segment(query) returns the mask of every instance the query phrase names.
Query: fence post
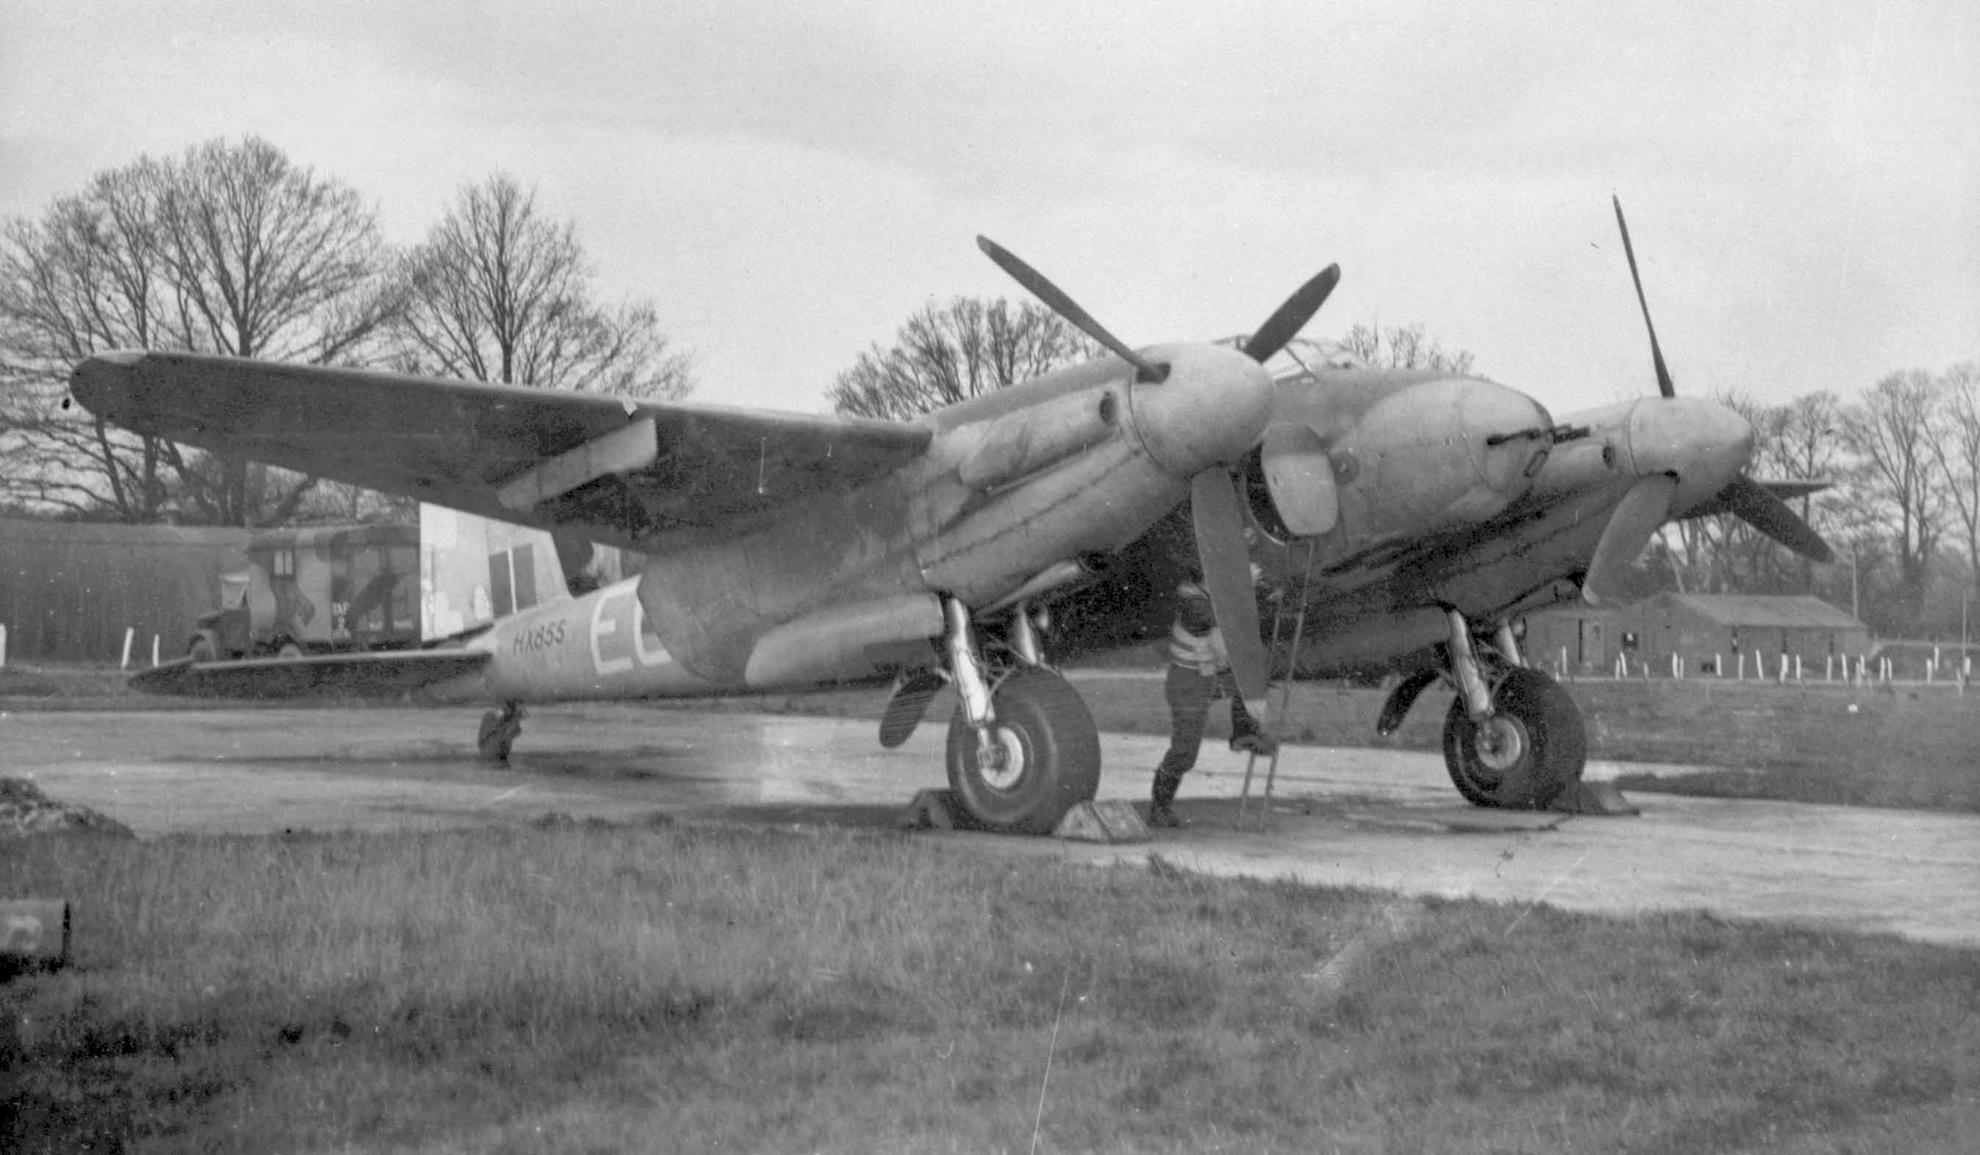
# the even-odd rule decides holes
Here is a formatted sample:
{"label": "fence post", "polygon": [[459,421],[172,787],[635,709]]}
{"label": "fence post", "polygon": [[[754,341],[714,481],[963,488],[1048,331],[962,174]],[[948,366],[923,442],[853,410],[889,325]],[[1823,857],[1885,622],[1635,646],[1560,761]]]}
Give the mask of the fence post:
{"label": "fence post", "polygon": [[7,643],[7,627],[4,623],[0,623],[0,668],[4,668],[6,663]]}
{"label": "fence post", "polygon": [[151,664],[154,668],[159,665],[160,651],[160,635],[154,634],[151,657]]}
{"label": "fence post", "polygon": [[134,627],[127,627],[124,637],[120,669],[128,669],[134,638]]}

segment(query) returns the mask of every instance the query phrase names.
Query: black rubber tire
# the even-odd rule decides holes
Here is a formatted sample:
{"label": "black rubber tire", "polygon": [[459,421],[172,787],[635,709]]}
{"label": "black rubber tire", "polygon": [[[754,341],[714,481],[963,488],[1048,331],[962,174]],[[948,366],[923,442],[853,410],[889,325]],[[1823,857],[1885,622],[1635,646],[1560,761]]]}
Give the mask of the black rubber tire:
{"label": "black rubber tire", "polygon": [[194,663],[206,663],[215,661],[218,657],[217,647],[212,636],[206,633],[195,634],[190,641],[186,652]]}
{"label": "black rubber tire", "polygon": [[1487,724],[1508,727],[1507,737],[1517,744],[1502,758],[1480,753],[1480,729],[1470,720],[1461,694],[1453,702],[1445,722],[1443,745],[1446,767],[1459,793],[1477,807],[1512,809],[1544,809],[1582,776],[1586,760],[1586,735],[1582,715],[1570,695],[1547,675],[1531,669],[1515,668],[1492,691],[1497,719]]}
{"label": "black rubber tire", "polygon": [[986,776],[979,764],[977,734],[959,705],[952,717],[947,742],[948,777],[957,815],[973,828],[1003,833],[1049,834],[1072,807],[1096,796],[1100,773],[1100,750],[1097,728],[1085,703],[1061,675],[1042,669],[1025,669],[1012,674],[994,690],[995,729],[1010,755],[1021,760],[1012,777]]}
{"label": "black rubber tire", "polygon": [[480,724],[477,743],[479,756],[483,762],[491,764],[504,764],[508,761],[514,741],[519,736],[521,728],[520,719],[496,710],[489,710],[484,713]]}

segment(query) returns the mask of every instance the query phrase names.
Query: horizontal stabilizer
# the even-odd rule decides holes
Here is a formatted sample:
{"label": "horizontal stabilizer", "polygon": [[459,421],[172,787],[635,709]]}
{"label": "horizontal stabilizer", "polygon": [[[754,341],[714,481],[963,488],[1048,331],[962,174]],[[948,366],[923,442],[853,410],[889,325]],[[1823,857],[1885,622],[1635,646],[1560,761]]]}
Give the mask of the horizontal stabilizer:
{"label": "horizontal stabilizer", "polygon": [[455,676],[472,673],[483,667],[493,655],[485,651],[427,650],[261,659],[200,663],[184,657],[142,672],[129,679],[131,687],[144,693],[179,696],[246,699],[285,699],[319,697],[394,697]]}

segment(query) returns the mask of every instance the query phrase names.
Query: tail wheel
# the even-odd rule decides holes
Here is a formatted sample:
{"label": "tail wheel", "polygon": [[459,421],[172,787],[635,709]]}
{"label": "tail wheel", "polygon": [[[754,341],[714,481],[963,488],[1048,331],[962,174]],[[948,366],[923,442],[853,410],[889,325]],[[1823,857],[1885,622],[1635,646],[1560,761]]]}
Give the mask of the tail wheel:
{"label": "tail wheel", "polygon": [[479,757],[483,762],[493,764],[507,764],[514,741],[520,735],[522,712],[517,703],[505,703],[501,709],[486,711],[481,719],[477,742]]}
{"label": "tail wheel", "polygon": [[1084,702],[1062,677],[1046,669],[1028,668],[1014,673],[997,687],[992,698],[995,716],[987,751],[960,706],[952,717],[947,744],[947,768],[951,789],[962,814],[980,829],[1010,833],[1048,834],[1070,808],[1095,796],[1099,782],[1100,754],[1097,729]]}
{"label": "tail wheel", "polygon": [[1581,777],[1586,762],[1586,735],[1580,711],[1566,691],[1544,674],[1525,668],[1512,668],[1493,692],[1493,715],[1479,724],[1469,718],[1462,695],[1453,702],[1444,727],[1443,746],[1447,769],[1459,793],[1476,806],[1515,809],[1543,809]]}

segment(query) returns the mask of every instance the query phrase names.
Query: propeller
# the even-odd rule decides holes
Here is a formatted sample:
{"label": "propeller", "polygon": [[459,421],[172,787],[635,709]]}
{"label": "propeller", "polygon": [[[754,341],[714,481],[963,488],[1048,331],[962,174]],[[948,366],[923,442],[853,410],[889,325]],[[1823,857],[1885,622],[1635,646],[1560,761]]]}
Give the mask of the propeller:
{"label": "propeller", "polygon": [[1232,673],[1242,697],[1260,713],[1269,681],[1269,661],[1261,636],[1248,545],[1244,537],[1241,504],[1232,474],[1220,467],[1199,471],[1191,480],[1191,515],[1205,590],[1209,595],[1231,664]]}
{"label": "propeller", "polygon": [[1618,195],[1612,194],[1612,200],[1635,290],[1650,339],[1654,365],[1661,395],[1667,398],[1676,397],[1674,383],[1666,366],[1654,328]]}
{"label": "propeller", "polygon": [[1246,342],[1243,351],[1254,360],[1262,364],[1282,349],[1320,309],[1339,281],[1341,272],[1338,264],[1331,264],[1294,292]]}
{"label": "propeller", "polygon": [[1669,515],[1671,498],[1677,488],[1678,480],[1666,473],[1640,479],[1625,495],[1613,513],[1599,540],[1582,582],[1583,598],[1592,605],[1599,606],[1621,602],[1629,568],[1653,535]]}
{"label": "propeller", "polygon": [[1820,563],[1830,563],[1834,557],[1832,550],[1820,536],[1768,488],[1742,473],[1725,487],[1716,498],[1726,501],[1732,512],[1777,542],[1802,555]]}
{"label": "propeller", "polygon": [[[1734,514],[1775,541],[1804,556],[1825,564],[1833,560],[1833,552],[1823,539],[1768,488],[1741,471],[1724,488],[1686,516],[1698,516],[1709,506]],[[1665,398],[1676,398],[1674,383],[1666,365],[1654,327],[1619,197],[1612,194],[1612,202],[1636,293],[1648,333],[1660,394]],[[1595,600],[1598,581],[1610,584],[1619,575],[1616,566],[1627,566],[1636,554],[1632,553],[1617,562],[1606,554],[1626,512],[1641,518],[1651,499],[1644,495],[1641,508],[1629,508],[1642,488],[1641,483],[1627,496],[1604,534],[1583,589]],[[1616,550],[1625,538],[1618,533]],[[1663,501],[1668,516],[1668,494]],[[1613,592],[1615,585],[1607,584],[1606,591]]]}
{"label": "propeller", "polygon": [[[1242,696],[1261,711],[1269,677],[1269,658],[1261,638],[1238,480],[1226,462],[1199,469],[1190,478],[1191,514],[1204,584],[1226,643],[1235,682]],[[1003,247],[979,235],[977,245],[993,262],[1056,313],[1134,367],[1140,384],[1157,384],[1169,379],[1170,365],[1152,362],[1117,338],[1047,278]],[[1241,352],[1260,365],[1284,348],[1322,306],[1341,278],[1338,264],[1323,269],[1288,297],[1245,343]],[[1330,527],[1334,516],[1331,485],[1327,486],[1328,508],[1313,515]],[[1300,475],[1313,472],[1308,462]]]}
{"label": "propeller", "polygon": [[986,237],[979,235],[976,240],[979,248],[1004,271],[1056,313],[1134,367],[1139,381],[1146,383],[1158,383],[1166,380],[1170,367],[1149,361],[1117,338],[1052,282],[1019,258]]}

